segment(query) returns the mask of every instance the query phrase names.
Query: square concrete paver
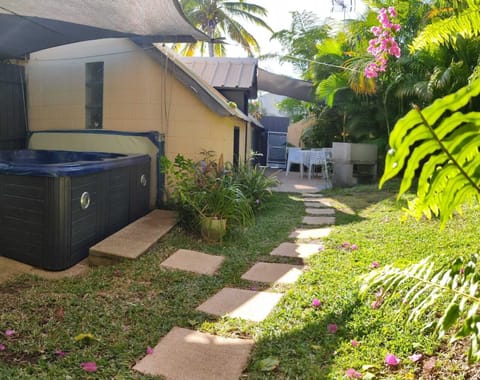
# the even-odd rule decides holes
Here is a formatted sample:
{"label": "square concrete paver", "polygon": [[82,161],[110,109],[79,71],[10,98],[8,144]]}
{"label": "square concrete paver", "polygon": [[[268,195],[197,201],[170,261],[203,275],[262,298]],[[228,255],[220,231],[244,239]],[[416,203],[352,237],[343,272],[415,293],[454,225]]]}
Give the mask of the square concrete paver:
{"label": "square concrete paver", "polygon": [[329,216],[305,216],[302,221],[303,224],[310,225],[314,225],[318,226],[325,225],[331,225],[335,224],[335,217]]}
{"label": "square concrete paver", "polygon": [[331,208],[306,208],[305,212],[308,214],[313,215],[335,215],[335,209]]}
{"label": "square concrete paver", "polygon": [[314,198],[318,199],[323,197],[323,195],[318,193],[304,193],[302,194],[304,198]]}
{"label": "square concrete paver", "polygon": [[242,279],[259,282],[269,283],[290,284],[294,283],[300,276],[303,270],[303,266],[277,263],[268,263],[258,262],[249,270],[241,276]]}
{"label": "square concrete paver", "polygon": [[160,264],[163,267],[173,269],[183,270],[208,275],[214,275],[225,259],[225,257],[206,254],[201,252],[183,249],[179,249],[167,259]]}
{"label": "square concrete paver", "polygon": [[324,228],[306,229],[297,229],[292,232],[289,236],[290,239],[298,239],[300,240],[305,239],[303,240],[312,239],[320,239],[328,236],[330,233],[332,229],[329,227],[322,227]]}
{"label": "square concrete paver", "polygon": [[154,348],[152,354],[148,354],[135,365],[133,369],[144,374],[156,376],[164,376],[166,380],[238,380],[247,364],[249,355],[254,343],[250,340],[218,337],[213,335],[181,328],[175,326]]}
{"label": "square concrete paver", "polygon": [[301,243],[299,244],[286,242],[281,244],[270,253],[270,255],[277,256],[281,256],[299,258],[303,258],[301,259],[307,258],[314,254],[318,253],[319,251],[323,250],[323,245],[317,244],[311,244]]}
{"label": "square concrete paver", "polygon": [[263,321],[276,305],[284,294],[280,293],[264,292],[241,289],[228,288],[224,288],[219,292],[197,307],[197,310],[210,314],[218,316],[222,316],[227,315],[234,318],[240,318],[257,322]]}
{"label": "square concrete paver", "polygon": [[304,206],[307,208],[325,208],[332,207],[330,203],[322,202],[314,202],[308,199],[304,201]]}
{"label": "square concrete paver", "polygon": [[324,196],[310,197],[305,197],[304,195],[304,200],[305,202],[322,203],[327,202],[326,198],[322,197]]}

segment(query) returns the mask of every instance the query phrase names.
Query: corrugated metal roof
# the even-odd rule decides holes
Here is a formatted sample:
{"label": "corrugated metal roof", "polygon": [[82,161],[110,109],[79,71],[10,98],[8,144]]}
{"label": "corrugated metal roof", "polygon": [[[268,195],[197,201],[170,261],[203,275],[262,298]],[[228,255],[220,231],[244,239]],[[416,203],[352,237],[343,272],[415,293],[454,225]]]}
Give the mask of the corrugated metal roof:
{"label": "corrugated metal roof", "polygon": [[233,89],[244,89],[250,92],[253,90],[256,92],[256,83],[258,59],[252,58],[239,58],[217,57],[181,57],[183,63],[204,80],[212,86],[216,88]]}

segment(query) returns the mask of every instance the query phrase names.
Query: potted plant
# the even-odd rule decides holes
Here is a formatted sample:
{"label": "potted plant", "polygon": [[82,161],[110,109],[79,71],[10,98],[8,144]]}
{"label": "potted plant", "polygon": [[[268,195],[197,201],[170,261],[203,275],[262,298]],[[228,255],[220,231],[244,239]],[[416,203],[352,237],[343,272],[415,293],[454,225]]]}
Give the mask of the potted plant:
{"label": "potted plant", "polygon": [[210,241],[217,241],[222,239],[228,227],[237,225],[246,226],[253,224],[254,220],[254,213],[248,200],[243,194],[239,185],[235,183],[230,171],[226,170],[221,155],[218,161],[213,160],[211,152],[204,152],[204,159],[196,163],[181,156],[177,156],[173,164],[166,159],[162,158],[162,168],[170,179],[171,194],[178,205],[185,210],[193,211],[203,238]]}

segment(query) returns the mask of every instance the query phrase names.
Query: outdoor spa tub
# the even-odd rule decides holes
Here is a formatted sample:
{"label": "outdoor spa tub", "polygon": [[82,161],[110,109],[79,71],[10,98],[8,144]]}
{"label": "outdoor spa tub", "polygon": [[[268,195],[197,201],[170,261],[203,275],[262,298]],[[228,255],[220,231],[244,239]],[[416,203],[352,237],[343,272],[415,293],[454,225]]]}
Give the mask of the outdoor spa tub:
{"label": "outdoor spa tub", "polygon": [[72,266],[86,257],[90,247],[145,214],[149,211],[149,189],[150,157],[146,155],[129,155],[109,153],[32,150],[15,150],[11,151],[0,151],[0,255],[48,270],[62,270]]}

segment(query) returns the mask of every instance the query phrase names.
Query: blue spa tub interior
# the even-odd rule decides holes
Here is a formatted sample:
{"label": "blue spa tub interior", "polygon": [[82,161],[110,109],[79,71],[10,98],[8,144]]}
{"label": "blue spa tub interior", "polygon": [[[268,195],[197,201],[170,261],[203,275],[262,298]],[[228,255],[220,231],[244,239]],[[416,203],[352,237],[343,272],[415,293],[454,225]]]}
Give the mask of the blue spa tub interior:
{"label": "blue spa tub interior", "polygon": [[135,154],[129,155],[112,153],[33,150],[0,151],[0,255],[48,270],[60,270],[67,269],[88,256],[88,250],[93,245],[147,213],[149,209],[150,156]]}

